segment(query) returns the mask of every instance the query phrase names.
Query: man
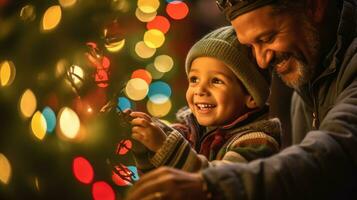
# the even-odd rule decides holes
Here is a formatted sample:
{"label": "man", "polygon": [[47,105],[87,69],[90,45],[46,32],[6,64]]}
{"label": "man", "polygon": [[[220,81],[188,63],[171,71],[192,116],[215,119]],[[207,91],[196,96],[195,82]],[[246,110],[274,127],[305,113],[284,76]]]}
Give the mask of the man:
{"label": "man", "polygon": [[217,3],[231,22],[241,43],[250,46],[258,64],[262,69],[271,68],[279,75],[286,85],[295,89],[292,102],[292,121],[293,145],[271,157],[254,161],[247,164],[225,164],[203,170],[201,174],[189,173],[168,168],[159,169],[144,176],[134,187],[129,199],[151,198],[174,199],[206,199],[210,196],[214,199],[357,199],[357,0],[218,0]]}

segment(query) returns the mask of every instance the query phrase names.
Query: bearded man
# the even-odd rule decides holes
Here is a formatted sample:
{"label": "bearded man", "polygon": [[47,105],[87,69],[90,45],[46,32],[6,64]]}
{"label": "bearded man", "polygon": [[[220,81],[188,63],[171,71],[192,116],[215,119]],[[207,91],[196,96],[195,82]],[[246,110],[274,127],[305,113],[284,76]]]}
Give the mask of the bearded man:
{"label": "bearded man", "polygon": [[199,173],[190,173],[168,168],[162,168],[147,174],[135,185],[129,198],[134,199],[150,198],[177,199],[284,199],[357,199],[357,0],[217,0],[218,7],[223,11],[235,30],[239,41],[250,47],[259,67],[263,69],[272,69],[280,76],[284,83],[295,90],[292,101],[291,117],[293,145],[268,158],[256,160],[247,164],[223,164],[206,169]]}

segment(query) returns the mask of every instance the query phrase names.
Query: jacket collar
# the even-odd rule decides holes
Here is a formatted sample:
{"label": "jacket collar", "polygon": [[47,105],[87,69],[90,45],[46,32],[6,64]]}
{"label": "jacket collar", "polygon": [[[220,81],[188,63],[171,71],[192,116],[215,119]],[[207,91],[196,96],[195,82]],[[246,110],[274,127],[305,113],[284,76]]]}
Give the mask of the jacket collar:
{"label": "jacket collar", "polygon": [[338,28],[336,34],[337,34],[336,39],[335,45],[326,53],[328,54],[323,55],[324,58],[320,64],[320,68],[321,67],[325,69],[320,75],[309,83],[303,86],[296,91],[304,98],[307,103],[311,103],[309,98],[311,91],[316,83],[317,82],[325,77],[330,75],[334,73],[338,70],[338,66],[340,66],[344,55],[347,49],[351,42],[357,35],[357,20],[356,22],[357,14],[357,0],[344,0],[340,14],[340,18]]}

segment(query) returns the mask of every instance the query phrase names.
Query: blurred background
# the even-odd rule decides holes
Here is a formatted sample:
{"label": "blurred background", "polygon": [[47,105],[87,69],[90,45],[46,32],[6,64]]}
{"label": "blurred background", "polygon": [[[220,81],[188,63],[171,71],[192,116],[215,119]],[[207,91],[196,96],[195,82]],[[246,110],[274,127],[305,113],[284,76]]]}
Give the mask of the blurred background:
{"label": "blurred background", "polygon": [[113,118],[113,114],[100,113],[101,108],[110,100],[117,112],[129,108],[146,112],[168,123],[175,122],[175,112],[185,104],[186,77],[184,70],[185,55],[193,43],[206,33],[227,23],[213,1],[203,0],[189,1],[153,0],[0,0],[0,199],[123,199],[132,183],[138,179],[137,171],[132,160],[130,151],[132,144],[128,136],[130,129],[125,124],[114,126],[112,122],[121,118]]}

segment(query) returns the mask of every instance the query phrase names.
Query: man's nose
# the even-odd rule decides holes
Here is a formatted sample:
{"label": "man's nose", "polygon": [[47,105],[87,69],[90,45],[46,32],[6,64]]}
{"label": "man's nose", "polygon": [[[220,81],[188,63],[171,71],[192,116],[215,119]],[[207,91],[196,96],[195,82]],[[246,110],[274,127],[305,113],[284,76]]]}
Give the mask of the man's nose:
{"label": "man's nose", "polygon": [[273,57],[273,51],[259,46],[255,46],[252,50],[255,57],[256,61],[260,68],[264,69],[268,68],[271,61]]}

